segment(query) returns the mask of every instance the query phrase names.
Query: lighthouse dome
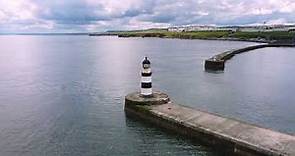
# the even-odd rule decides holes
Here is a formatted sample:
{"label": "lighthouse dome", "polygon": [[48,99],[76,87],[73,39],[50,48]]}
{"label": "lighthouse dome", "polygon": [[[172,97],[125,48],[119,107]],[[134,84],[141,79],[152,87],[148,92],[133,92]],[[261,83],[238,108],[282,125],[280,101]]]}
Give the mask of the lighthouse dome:
{"label": "lighthouse dome", "polygon": [[146,56],[142,63],[144,69],[146,69],[150,68],[150,64],[151,64],[147,57]]}
{"label": "lighthouse dome", "polygon": [[151,64],[147,57],[146,56],[142,63],[143,64]]}

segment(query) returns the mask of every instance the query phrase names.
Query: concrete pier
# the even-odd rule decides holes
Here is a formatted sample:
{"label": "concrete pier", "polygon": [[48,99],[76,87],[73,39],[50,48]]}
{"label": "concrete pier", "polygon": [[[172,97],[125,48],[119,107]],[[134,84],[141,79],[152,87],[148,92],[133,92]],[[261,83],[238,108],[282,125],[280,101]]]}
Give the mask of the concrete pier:
{"label": "concrete pier", "polygon": [[271,43],[269,44],[263,44],[251,46],[235,50],[227,51],[216,55],[210,58],[205,60],[205,70],[214,71],[220,70],[224,70],[226,61],[230,59],[236,55],[242,53],[257,49],[269,47],[295,47],[295,44],[279,44]]}
{"label": "concrete pier", "polygon": [[171,102],[167,94],[160,92],[154,92],[152,97],[148,98],[142,97],[139,92],[129,94],[125,98],[125,111],[128,116],[136,116],[149,121],[159,126],[184,135],[191,138],[205,143],[214,147],[219,147],[226,151],[230,155],[267,155],[280,156],[284,155],[289,156],[295,156],[295,136],[282,133],[260,127],[240,121],[224,117],[214,114],[183,106]]}

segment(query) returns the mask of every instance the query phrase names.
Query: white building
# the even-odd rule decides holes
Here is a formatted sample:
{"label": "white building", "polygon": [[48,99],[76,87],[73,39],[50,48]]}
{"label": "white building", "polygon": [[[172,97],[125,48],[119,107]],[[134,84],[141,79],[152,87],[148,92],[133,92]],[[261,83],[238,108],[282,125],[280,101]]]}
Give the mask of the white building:
{"label": "white building", "polygon": [[170,27],[169,26],[168,31],[173,32],[182,32],[199,31],[237,31],[238,28],[236,27],[219,27],[211,26],[207,26],[203,25],[205,26],[186,26],[174,27]]}
{"label": "white building", "polygon": [[185,31],[185,28],[183,27],[169,27],[168,30],[170,32],[181,32]]}
{"label": "white building", "polygon": [[248,32],[262,32],[279,31],[295,31],[295,25],[266,25],[248,26],[238,26],[220,27],[212,26],[200,25],[196,26],[192,25],[188,25],[190,26],[170,27],[169,26],[168,31],[173,32],[181,32],[200,31],[230,31],[237,32],[235,31]]}
{"label": "white building", "polygon": [[240,26],[239,31],[244,32],[264,32],[279,31],[287,31],[294,30],[295,28],[295,26],[287,25],[263,25],[261,26],[255,26],[241,27]]}

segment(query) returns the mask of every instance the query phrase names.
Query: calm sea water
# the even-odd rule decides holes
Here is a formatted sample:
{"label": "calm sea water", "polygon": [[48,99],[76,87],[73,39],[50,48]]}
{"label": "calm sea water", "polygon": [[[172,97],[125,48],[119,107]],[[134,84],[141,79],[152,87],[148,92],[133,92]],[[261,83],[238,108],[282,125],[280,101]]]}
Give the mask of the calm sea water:
{"label": "calm sea water", "polygon": [[151,124],[144,123],[135,119],[126,118],[123,109],[124,95],[139,89],[140,73],[140,63],[144,56],[150,57],[152,62],[154,88],[167,92],[175,102],[231,117],[276,130],[293,134],[295,133],[295,85],[294,81],[295,73],[295,49],[289,48],[269,48],[257,50],[236,56],[226,64],[226,70],[222,73],[208,73],[203,71],[203,60],[215,54],[227,50],[251,45],[256,43],[242,42],[190,40],[148,38],[127,38],[105,37],[71,36],[0,36],[0,155],[9,156],[35,156],[46,155],[50,156],[61,155],[75,156],[82,155],[193,155],[219,155],[219,151],[215,151],[192,141],[160,129]]}

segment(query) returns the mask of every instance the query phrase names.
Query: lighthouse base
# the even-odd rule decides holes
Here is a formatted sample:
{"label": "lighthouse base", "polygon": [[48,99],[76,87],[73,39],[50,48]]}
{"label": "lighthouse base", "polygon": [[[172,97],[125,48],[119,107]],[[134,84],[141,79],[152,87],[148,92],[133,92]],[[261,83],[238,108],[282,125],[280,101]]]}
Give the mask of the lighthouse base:
{"label": "lighthouse base", "polygon": [[130,105],[159,105],[164,104],[169,102],[170,100],[167,94],[157,91],[156,91],[151,94],[153,95],[147,96],[141,95],[140,92],[138,92],[132,93],[127,95],[125,99],[125,108],[129,106]]}

